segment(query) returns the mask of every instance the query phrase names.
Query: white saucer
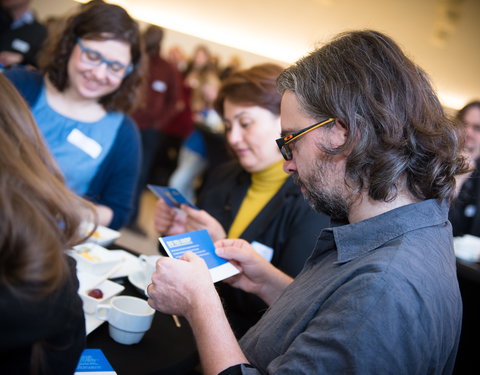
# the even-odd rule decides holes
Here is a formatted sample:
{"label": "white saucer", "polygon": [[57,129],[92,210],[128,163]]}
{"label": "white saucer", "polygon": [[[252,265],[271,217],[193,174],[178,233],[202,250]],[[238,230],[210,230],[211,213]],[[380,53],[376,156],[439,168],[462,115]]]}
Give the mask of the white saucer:
{"label": "white saucer", "polygon": [[96,318],[94,314],[87,314],[85,313],[86,332],[87,336],[89,334],[101,325],[105,321]]}
{"label": "white saucer", "polygon": [[145,271],[139,270],[128,275],[128,279],[132,285],[134,285],[140,292],[146,296],[145,293],[145,289],[148,285],[149,284],[148,280],[146,280],[144,272]]}
{"label": "white saucer", "polygon": [[[86,334],[88,335],[105,322],[105,320],[103,320],[96,318],[95,313],[92,313],[92,314],[84,312],[86,328]],[[111,298],[109,298],[109,299],[101,303],[104,304],[110,304],[111,300]]]}
{"label": "white saucer", "polygon": [[123,260],[122,266],[112,275],[108,278],[113,278],[124,277],[130,275],[130,274],[141,270],[141,263],[138,257],[124,250],[110,250],[110,252],[116,254],[114,255]]}

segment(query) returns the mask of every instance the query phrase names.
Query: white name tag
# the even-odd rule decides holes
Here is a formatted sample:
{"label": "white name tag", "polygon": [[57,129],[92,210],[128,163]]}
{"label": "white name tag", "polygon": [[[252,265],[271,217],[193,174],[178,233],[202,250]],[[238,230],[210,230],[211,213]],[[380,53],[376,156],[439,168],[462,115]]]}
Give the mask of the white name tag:
{"label": "white name tag", "polygon": [[475,216],[477,210],[475,205],[469,205],[465,207],[464,214],[466,217],[470,217],[470,218]]}
{"label": "white name tag", "polygon": [[12,48],[22,53],[26,53],[30,50],[30,46],[29,43],[19,39],[14,39],[12,42]]}
{"label": "white name tag", "polygon": [[77,129],[73,129],[67,138],[68,142],[77,147],[83,151],[94,159],[96,159],[100,154],[102,150],[102,146],[97,142],[87,136]]}
{"label": "white name tag", "polygon": [[167,90],[167,86],[165,82],[158,80],[156,80],[152,82],[152,89],[155,91],[160,92],[164,92]]}
{"label": "white name tag", "polygon": [[272,248],[265,245],[256,241],[252,241],[251,245],[256,252],[269,262],[272,260],[274,251]]}

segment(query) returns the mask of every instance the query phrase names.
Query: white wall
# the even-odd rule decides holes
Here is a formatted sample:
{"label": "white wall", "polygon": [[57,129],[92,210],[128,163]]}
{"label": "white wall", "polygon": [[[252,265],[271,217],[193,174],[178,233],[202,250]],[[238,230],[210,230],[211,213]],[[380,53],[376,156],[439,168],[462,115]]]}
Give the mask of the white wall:
{"label": "white wall", "polygon": [[[197,39],[188,35],[195,34],[207,39],[255,52],[249,53],[239,51],[246,65],[269,60],[273,58],[291,62],[305,54],[316,45],[328,41],[330,37],[341,31],[365,28],[372,28],[388,33],[402,46],[409,56],[429,74],[444,104],[454,108],[462,107],[469,99],[480,98],[480,0],[177,0],[110,0],[125,7],[132,15],[149,22],[157,23],[172,31],[166,34],[165,45],[180,44],[189,52],[199,43],[205,43],[225,60],[234,52],[231,48]],[[33,4],[41,17],[51,14],[59,14],[75,6],[74,0],[33,0]],[[271,56],[270,59],[259,55]]]}
{"label": "white wall", "polygon": [[[163,44],[163,50],[166,51],[170,46],[178,45],[182,47],[187,54],[191,54],[198,44],[204,44],[215,54],[219,56],[221,64],[226,63],[232,55],[240,55],[243,66],[246,67],[259,63],[266,62],[274,62],[285,66],[285,63],[277,60],[262,56],[207,40],[166,28],[165,36]],[[72,0],[33,0],[32,5],[36,12],[39,19],[43,20],[49,16],[60,16],[72,11],[78,6],[78,3]],[[141,22],[141,27],[144,27],[145,23]]]}

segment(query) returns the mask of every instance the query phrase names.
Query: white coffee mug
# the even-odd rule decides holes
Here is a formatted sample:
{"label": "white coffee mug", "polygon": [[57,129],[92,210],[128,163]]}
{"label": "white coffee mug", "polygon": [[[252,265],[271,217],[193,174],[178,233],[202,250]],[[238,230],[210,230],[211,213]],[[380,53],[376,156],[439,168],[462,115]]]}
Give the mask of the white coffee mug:
{"label": "white coffee mug", "polygon": [[151,308],[145,300],[131,296],[117,296],[112,298],[110,304],[101,304],[97,306],[95,315],[98,319],[108,321],[109,323],[109,332],[112,339],[119,343],[128,345],[138,343],[143,337],[145,333],[150,328],[154,316],[155,310]]}
{"label": "white coffee mug", "polygon": [[141,262],[144,273],[144,276],[146,285],[150,284],[151,282],[152,275],[154,272],[156,268],[156,262],[160,257],[160,255],[140,255],[139,258]]}

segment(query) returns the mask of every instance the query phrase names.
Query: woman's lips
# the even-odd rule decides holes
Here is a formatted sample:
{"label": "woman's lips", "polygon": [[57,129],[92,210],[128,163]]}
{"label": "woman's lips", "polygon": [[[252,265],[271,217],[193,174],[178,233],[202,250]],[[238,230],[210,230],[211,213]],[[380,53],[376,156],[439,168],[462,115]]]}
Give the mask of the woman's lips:
{"label": "woman's lips", "polygon": [[248,149],[244,148],[240,149],[236,149],[234,150],[235,152],[238,156],[242,156],[248,153],[249,151]]}

